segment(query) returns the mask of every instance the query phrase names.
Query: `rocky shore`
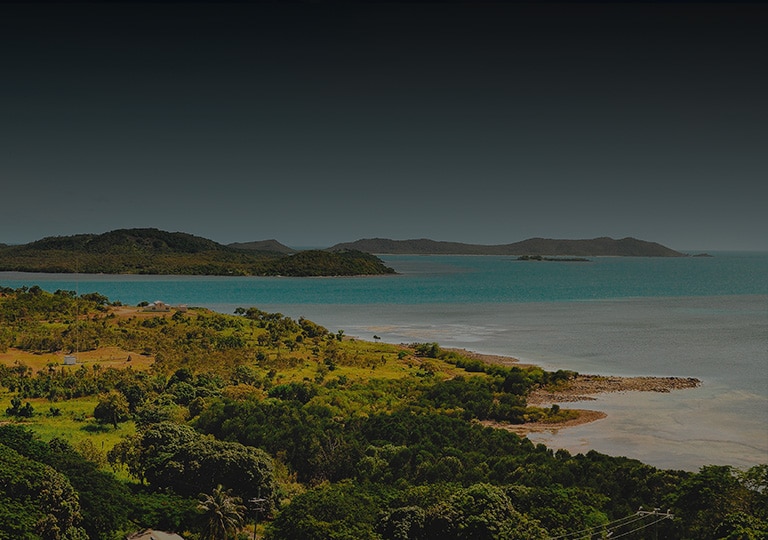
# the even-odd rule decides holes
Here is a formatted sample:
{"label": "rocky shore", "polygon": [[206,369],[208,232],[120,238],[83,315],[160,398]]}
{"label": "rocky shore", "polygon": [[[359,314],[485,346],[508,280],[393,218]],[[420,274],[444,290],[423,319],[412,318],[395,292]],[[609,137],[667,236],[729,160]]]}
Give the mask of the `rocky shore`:
{"label": "rocky shore", "polygon": [[591,375],[577,375],[575,378],[559,385],[555,388],[544,388],[536,390],[529,397],[527,402],[531,405],[536,405],[580,401],[594,400],[596,394],[631,391],[652,392],[665,392],[698,387],[702,382],[696,378],[674,377],[653,377],[649,376],[637,377],[626,377]]}
{"label": "rocky shore", "polygon": [[[701,385],[701,380],[690,377],[655,377],[651,376],[627,377],[578,374],[574,377],[553,387],[540,388],[530,394],[527,401],[530,406],[547,406],[558,403],[590,401],[595,399],[598,394],[620,392],[659,392],[666,393],[675,390],[695,388]],[[553,431],[598,420],[607,417],[604,412],[582,409],[570,409],[577,413],[577,417],[561,422],[534,422],[518,425],[489,421],[481,423],[492,427],[509,430],[523,436],[531,432]],[[496,355],[487,355],[464,350],[458,350],[463,355],[489,363],[507,366],[522,365],[514,358]]]}

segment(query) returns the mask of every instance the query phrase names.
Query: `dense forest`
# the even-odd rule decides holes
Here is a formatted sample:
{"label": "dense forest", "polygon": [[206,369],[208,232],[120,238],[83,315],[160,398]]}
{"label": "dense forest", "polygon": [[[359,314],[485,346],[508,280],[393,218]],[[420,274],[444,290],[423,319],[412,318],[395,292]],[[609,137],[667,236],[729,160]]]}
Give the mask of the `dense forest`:
{"label": "dense forest", "polygon": [[354,250],[308,250],[295,253],[280,251],[259,251],[250,246],[241,248],[221,245],[211,240],[179,232],[168,232],[155,229],[121,229],[98,235],[90,234],[46,238],[19,246],[0,246],[0,271],[26,271],[30,272],[189,275],[320,276],[340,276],[385,274],[395,272],[374,255]]}
{"label": "dense forest", "polygon": [[351,339],[308,320],[243,306],[230,316],[198,308],[152,312],[137,306],[124,306],[97,293],[48,292],[36,287],[0,290],[0,397],[5,416],[0,417],[0,539],[118,539],[147,528],[175,532],[187,539],[353,540],[651,538],[703,540],[768,538],[768,464],[740,470],[727,466],[707,466],[696,472],[658,469],[629,458],[553,451],[503,429],[488,427],[480,422],[493,419],[498,425],[567,420],[571,410],[529,406],[528,395],[538,388],[556,389],[578,374],[569,371],[548,372],[536,367],[491,365],[430,343],[395,345]]}

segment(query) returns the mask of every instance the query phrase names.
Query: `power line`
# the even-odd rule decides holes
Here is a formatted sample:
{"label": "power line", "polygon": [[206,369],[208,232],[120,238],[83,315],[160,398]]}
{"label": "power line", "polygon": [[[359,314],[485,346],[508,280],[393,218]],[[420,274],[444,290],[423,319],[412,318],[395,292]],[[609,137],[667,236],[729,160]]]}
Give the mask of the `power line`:
{"label": "power line", "polygon": [[635,513],[604,524],[599,525],[576,531],[553,537],[549,537],[549,540],[562,540],[573,537],[577,537],[580,538],[586,535],[603,530],[626,525],[644,518],[644,516],[639,516],[638,513]]}
{"label": "power line", "polygon": [[[674,516],[668,511],[662,514],[658,508],[651,511],[646,511],[641,508],[635,513],[604,524],[549,538],[549,540],[564,540],[569,538],[573,540],[589,540],[593,534],[600,533],[608,533],[608,536],[611,540],[629,535],[667,519],[672,519]],[[641,522],[650,516],[659,518],[650,522],[637,524],[637,522]],[[631,525],[634,527],[630,530],[626,531],[614,536],[619,530]]]}
{"label": "power line", "polygon": [[650,522],[651,523],[644,524],[634,529],[618,535],[614,536],[610,536],[610,539],[612,540],[616,538],[620,538],[628,535],[656,524],[666,519],[668,519],[667,515],[663,515],[654,521]]}

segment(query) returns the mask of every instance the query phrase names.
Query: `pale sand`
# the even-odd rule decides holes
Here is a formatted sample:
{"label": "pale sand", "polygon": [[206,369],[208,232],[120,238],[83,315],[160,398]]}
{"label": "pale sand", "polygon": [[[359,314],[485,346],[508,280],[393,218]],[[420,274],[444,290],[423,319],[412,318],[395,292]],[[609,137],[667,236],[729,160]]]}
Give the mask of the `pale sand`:
{"label": "pale sand", "polygon": [[523,424],[513,424],[488,420],[479,422],[484,425],[513,432],[520,436],[525,436],[530,433],[534,433],[547,431],[555,433],[561,429],[588,423],[602,419],[606,417],[606,413],[598,411],[581,409],[568,409],[579,414],[577,417],[566,421],[558,422],[531,422]]}

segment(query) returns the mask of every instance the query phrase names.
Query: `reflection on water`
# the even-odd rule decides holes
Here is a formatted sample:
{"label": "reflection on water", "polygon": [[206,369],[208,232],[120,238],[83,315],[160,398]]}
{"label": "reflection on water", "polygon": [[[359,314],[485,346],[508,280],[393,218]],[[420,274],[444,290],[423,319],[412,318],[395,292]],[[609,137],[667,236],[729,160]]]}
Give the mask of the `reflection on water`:
{"label": "reflection on water", "polygon": [[436,341],[445,346],[462,347],[481,352],[510,355],[552,369],[570,369],[585,373],[699,377],[703,382],[702,388],[665,393],[620,393],[601,396],[597,401],[562,405],[606,411],[608,417],[595,423],[530,436],[535,441],[576,453],[593,449],[613,455],[626,455],[659,467],[693,470],[708,464],[727,464],[742,467],[768,462],[768,340],[768,296],[738,296],[728,297],[637,299],[585,302],[468,305],[460,304],[348,306],[274,305],[265,307],[293,316],[305,316],[334,330],[343,329],[347,335],[371,340],[374,334],[391,343]]}
{"label": "reflection on water", "polygon": [[677,391],[669,394],[645,393],[622,393],[602,396],[596,401],[563,405],[565,407],[597,409],[608,413],[606,418],[593,423],[560,430],[556,433],[546,432],[531,434],[529,438],[535,443],[543,443],[554,449],[564,448],[573,453],[584,453],[591,449],[613,455],[626,455],[663,468],[694,470],[705,464],[731,465],[744,468],[766,461],[766,450],[768,446],[768,432],[765,428],[765,419],[741,419],[727,411],[734,401],[746,401],[755,406],[761,403],[766,407],[765,398],[741,395],[711,385],[698,389]]}
{"label": "reflection on water", "polygon": [[529,264],[502,257],[437,257],[393,256],[385,259],[402,273],[398,276],[347,278],[258,278],[69,275],[0,273],[0,287],[38,284],[46,290],[96,291],[127,304],[160,299],[172,303],[208,307],[229,314],[237,307],[254,307],[295,317],[304,316],[330,329],[369,340],[376,334],[389,343],[437,342],[441,345],[512,356],[553,369],[568,369],[586,373],[699,377],[704,383],[702,388],[663,394],[628,394],[604,396],[587,406],[608,412],[608,418],[592,424],[531,437],[575,452],[590,449],[638,458],[657,466],[694,470],[703,465],[722,463],[747,466],[768,461],[768,254],[730,254],[708,258],[598,258],[588,264]]}

